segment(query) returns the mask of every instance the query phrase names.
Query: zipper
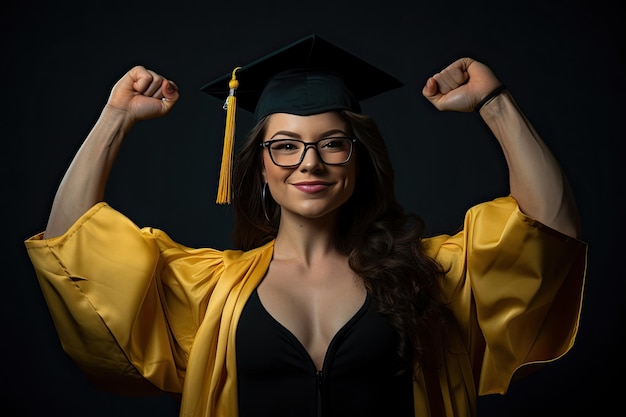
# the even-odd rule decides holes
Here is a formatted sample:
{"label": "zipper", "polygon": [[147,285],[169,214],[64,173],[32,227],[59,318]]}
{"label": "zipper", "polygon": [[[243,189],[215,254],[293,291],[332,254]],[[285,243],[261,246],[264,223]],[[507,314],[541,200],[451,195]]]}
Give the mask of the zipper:
{"label": "zipper", "polygon": [[322,393],[323,377],[324,375],[322,370],[317,370],[315,375],[317,384],[316,396],[317,400],[317,411],[316,415],[319,417],[322,417]]}
{"label": "zipper", "polygon": [[322,365],[322,369],[318,371],[317,367],[304,347],[300,345],[307,355],[315,370],[316,386],[316,398],[317,404],[316,417],[323,417],[324,413],[324,405],[325,398],[323,398],[325,371],[328,371],[329,362],[332,362],[334,355],[335,347],[338,342],[343,336],[361,316],[365,314],[369,306],[370,300],[369,292],[366,296],[364,303],[354,316],[338,330],[331,340],[327,348]]}

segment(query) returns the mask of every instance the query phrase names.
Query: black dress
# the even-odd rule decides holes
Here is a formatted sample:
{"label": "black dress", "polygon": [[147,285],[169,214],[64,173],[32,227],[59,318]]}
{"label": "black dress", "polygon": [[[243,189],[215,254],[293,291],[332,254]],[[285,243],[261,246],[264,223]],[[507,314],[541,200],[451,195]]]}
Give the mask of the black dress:
{"label": "black dress", "polygon": [[261,303],[256,289],[243,309],[237,329],[236,345],[239,417],[337,417],[358,416],[414,417],[411,366],[397,355],[398,335],[383,315],[377,312],[376,303],[368,294],[362,307],[334,336],[325,355],[323,369],[318,370],[305,348],[293,334],[270,315]]}

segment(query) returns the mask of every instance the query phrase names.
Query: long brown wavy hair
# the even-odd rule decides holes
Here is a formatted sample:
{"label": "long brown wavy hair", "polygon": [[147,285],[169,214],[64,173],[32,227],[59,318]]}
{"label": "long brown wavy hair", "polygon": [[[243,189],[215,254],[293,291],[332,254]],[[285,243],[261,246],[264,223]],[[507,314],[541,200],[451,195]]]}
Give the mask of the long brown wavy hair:
{"label": "long brown wavy hair", "polygon": [[[445,334],[445,327],[450,321],[450,312],[441,301],[439,283],[445,272],[439,263],[425,254],[422,246],[425,224],[421,217],[413,213],[407,213],[396,200],[394,188],[394,173],[385,142],[376,123],[368,116],[347,111],[337,112],[347,123],[356,140],[358,175],[353,194],[341,208],[337,232],[338,248],[349,256],[350,267],[362,278],[368,291],[376,300],[382,313],[399,334],[398,352],[403,359],[412,360],[416,367],[428,346],[432,347],[439,335]],[[233,241],[236,248],[250,250],[270,241],[276,237],[280,218],[280,209],[269,194],[263,196],[262,155],[261,144],[267,120],[262,118],[251,131],[246,142],[235,157],[233,175],[233,203],[235,214]]]}

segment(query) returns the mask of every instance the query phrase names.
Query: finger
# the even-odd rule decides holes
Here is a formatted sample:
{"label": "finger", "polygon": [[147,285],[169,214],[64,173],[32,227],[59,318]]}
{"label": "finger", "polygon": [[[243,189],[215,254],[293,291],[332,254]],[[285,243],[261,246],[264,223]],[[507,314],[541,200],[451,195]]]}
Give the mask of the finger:
{"label": "finger", "polygon": [[435,77],[439,85],[441,92],[445,94],[452,90],[457,88],[467,82],[468,78],[469,78],[467,72],[458,67],[450,67],[437,74]]}
{"label": "finger", "polygon": [[149,97],[162,98],[161,91],[161,87],[163,83],[164,79],[162,76],[153,71],[148,70],[151,76],[150,82],[147,86],[145,90],[142,94]]}
{"label": "finger", "polygon": [[422,90],[422,92],[423,96],[429,99],[433,99],[434,98],[438,95],[439,91],[438,86],[436,81],[433,77],[429,77],[425,85]]}
{"label": "finger", "polygon": [[447,76],[442,72],[439,73],[434,75],[433,78],[437,84],[438,88],[441,94],[446,94],[453,89],[449,82],[449,77],[445,77]]}
{"label": "finger", "polygon": [[137,93],[144,94],[148,89],[152,83],[154,76],[154,72],[150,71],[145,68],[141,66],[135,66],[130,70],[130,75],[133,81],[133,88]]}

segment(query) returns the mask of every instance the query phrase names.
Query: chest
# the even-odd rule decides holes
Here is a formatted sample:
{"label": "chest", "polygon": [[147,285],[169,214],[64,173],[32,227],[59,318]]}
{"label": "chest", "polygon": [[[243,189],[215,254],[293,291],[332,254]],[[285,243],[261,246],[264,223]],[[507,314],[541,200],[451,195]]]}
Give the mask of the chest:
{"label": "chest", "polygon": [[284,268],[271,268],[257,290],[258,299],[264,309],[272,318],[293,335],[304,348],[318,368],[322,368],[324,356],[332,339],[338,332],[357,312],[364,304],[366,297],[366,291],[360,279],[348,267],[332,270],[317,267],[312,277],[305,272]]}
{"label": "chest", "polygon": [[343,416],[347,415],[378,416],[383,415],[412,416],[412,379],[409,365],[397,356],[397,334],[382,314],[378,313],[375,302],[367,295],[359,308],[333,336],[324,353],[321,368],[313,359],[305,347],[292,332],[280,323],[264,308],[256,290],[245,305],[237,327],[236,350],[240,415],[305,416]]}

